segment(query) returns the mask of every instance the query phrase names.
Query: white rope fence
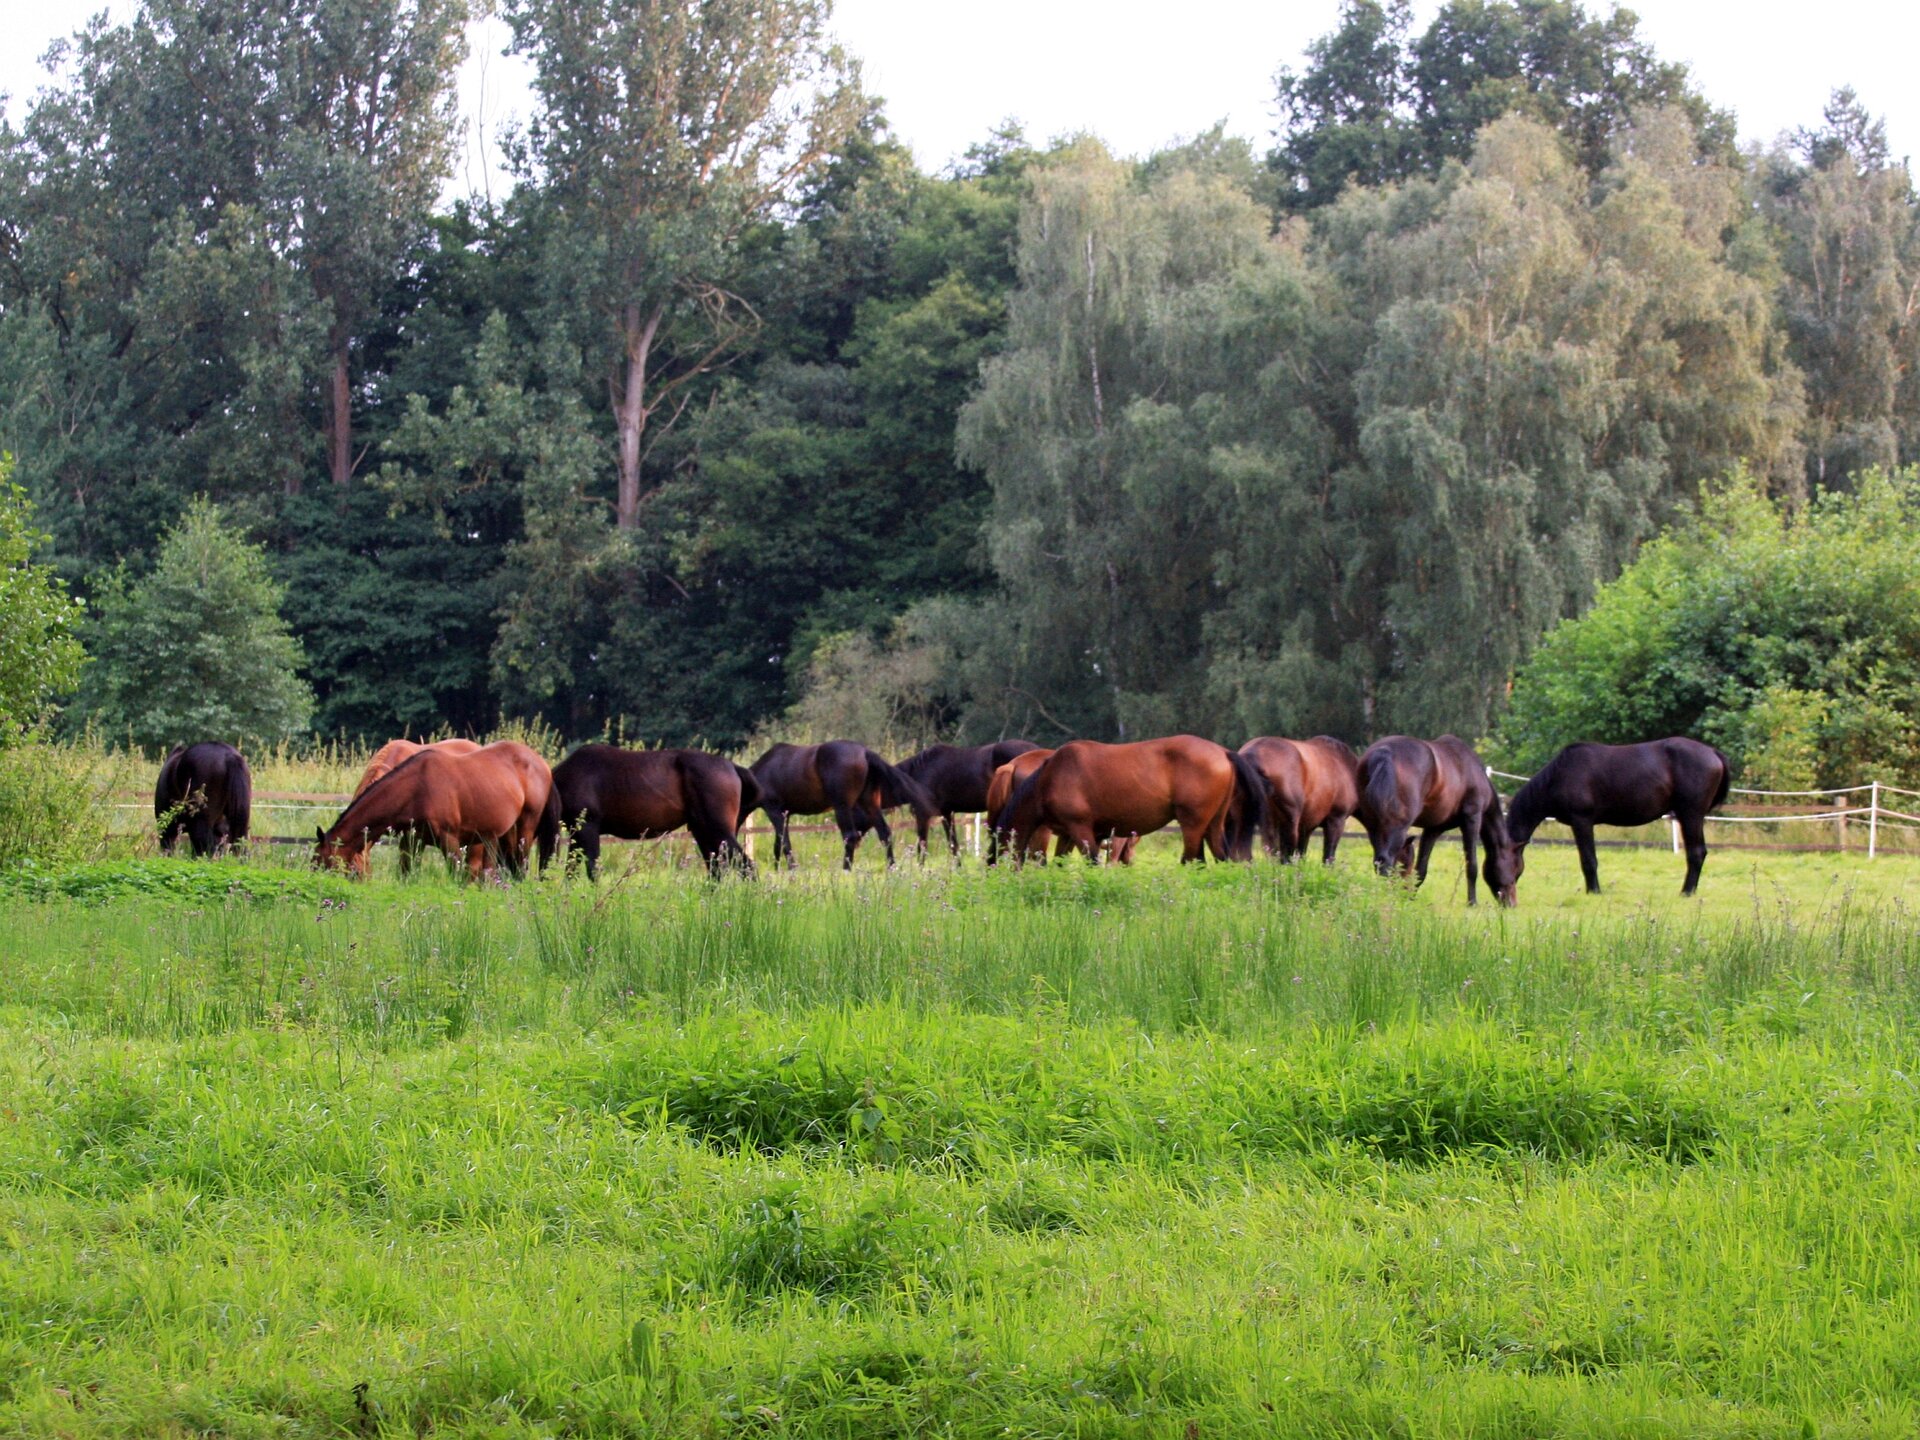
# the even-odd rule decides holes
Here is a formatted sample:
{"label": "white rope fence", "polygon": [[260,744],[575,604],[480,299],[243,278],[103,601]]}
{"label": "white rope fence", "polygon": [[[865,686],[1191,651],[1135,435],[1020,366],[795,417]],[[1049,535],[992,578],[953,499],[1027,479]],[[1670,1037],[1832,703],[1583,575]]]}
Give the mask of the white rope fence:
{"label": "white rope fence", "polygon": [[[1710,814],[1709,819],[1720,824],[1779,824],[1809,822],[1834,822],[1843,848],[1846,820],[1864,816],[1868,827],[1867,858],[1876,858],[1880,828],[1920,833],[1920,814],[1900,811],[1882,803],[1882,796],[1901,796],[1920,801],[1920,790],[1904,789],[1877,780],[1851,786],[1816,790],[1765,790],[1731,787],[1729,797],[1745,796],[1765,800],[1827,800],[1830,806],[1809,813],[1769,813],[1753,815]],[[1503,772],[1487,766],[1488,777],[1526,783],[1533,777]],[[1683,849],[1678,822],[1670,818],[1673,852],[1678,853]],[[1847,803],[1842,797],[1864,796],[1866,804]],[[1789,812],[1797,808],[1790,805],[1780,808]]]}

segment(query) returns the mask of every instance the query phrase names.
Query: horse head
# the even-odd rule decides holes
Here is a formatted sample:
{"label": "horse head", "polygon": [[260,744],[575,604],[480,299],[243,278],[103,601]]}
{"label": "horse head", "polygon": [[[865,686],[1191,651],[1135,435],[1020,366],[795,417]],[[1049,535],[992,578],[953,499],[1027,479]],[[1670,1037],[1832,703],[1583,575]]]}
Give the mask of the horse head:
{"label": "horse head", "polygon": [[1504,823],[1496,819],[1483,832],[1482,838],[1485,855],[1482,868],[1483,878],[1502,906],[1511,907],[1517,905],[1517,886],[1524,869],[1524,845],[1513,840]]}
{"label": "horse head", "polygon": [[347,837],[330,837],[323,828],[316,826],[316,849],[312,858],[312,867],[321,870],[343,867],[355,878],[367,879],[370,870],[368,850],[363,837]]}

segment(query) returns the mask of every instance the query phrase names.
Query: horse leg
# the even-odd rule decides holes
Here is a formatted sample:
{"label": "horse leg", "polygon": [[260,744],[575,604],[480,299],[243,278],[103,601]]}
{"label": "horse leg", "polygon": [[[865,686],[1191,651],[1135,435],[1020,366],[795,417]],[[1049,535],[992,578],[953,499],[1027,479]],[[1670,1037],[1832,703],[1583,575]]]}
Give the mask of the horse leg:
{"label": "horse leg", "polygon": [[[876,806],[872,813],[870,826],[879,837],[885,848],[888,864],[890,868],[896,863],[891,837],[891,829],[885,818],[884,810]],[[924,861],[926,854],[925,831],[923,828],[920,835],[919,858]]]}
{"label": "horse leg", "polygon": [[777,807],[763,807],[774,835],[773,865],[775,870],[779,869],[784,858],[789,869],[793,868],[793,859],[788,828],[789,815],[785,809]]}
{"label": "horse leg", "polygon": [[1078,850],[1085,855],[1090,864],[1097,864],[1099,857],[1099,841],[1090,822],[1077,822],[1059,827],[1057,833],[1055,859],[1063,858],[1071,850]]}
{"label": "horse leg", "polygon": [[1598,874],[1597,853],[1592,822],[1582,819],[1567,821],[1573,833],[1587,892],[1591,894],[1602,893]]}
{"label": "horse leg", "polygon": [[586,871],[590,883],[596,883],[601,849],[601,831],[597,820],[583,819],[572,837],[572,843],[578,846],[584,858]]}
{"label": "horse leg", "polygon": [[1464,815],[1462,825],[1462,832],[1466,863],[1467,904],[1470,908],[1477,904],[1477,839],[1481,823],[1481,812],[1475,810]]}
{"label": "horse leg", "polygon": [[941,816],[946,836],[949,842],[951,857],[958,861],[961,851],[953,811],[944,811]]}
{"label": "horse leg", "polygon": [[1687,861],[1686,878],[1683,887],[1683,896],[1690,896],[1695,893],[1707,853],[1704,829],[1704,812],[1696,815],[1679,817]]}
{"label": "horse leg", "polygon": [[1216,817],[1211,825],[1206,827],[1194,826],[1182,822],[1183,850],[1181,860],[1182,865],[1192,862],[1205,863],[1206,847],[1211,846],[1216,858],[1225,858],[1224,827],[1224,808],[1222,814]]}
{"label": "horse leg", "polygon": [[[1322,826],[1323,856],[1323,864],[1332,866],[1349,817],[1345,815],[1335,814],[1327,819]],[[1305,845],[1305,837],[1302,837],[1302,850]]]}
{"label": "horse leg", "polygon": [[1442,832],[1434,828],[1424,828],[1420,836],[1414,870],[1416,877],[1416,888],[1424,883],[1427,876],[1431,854]]}
{"label": "horse leg", "polygon": [[835,821],[843,840],[843,870],[851,871],[855,852],[863,833],[860,820],[851,806],[843,802],[834,806]]}

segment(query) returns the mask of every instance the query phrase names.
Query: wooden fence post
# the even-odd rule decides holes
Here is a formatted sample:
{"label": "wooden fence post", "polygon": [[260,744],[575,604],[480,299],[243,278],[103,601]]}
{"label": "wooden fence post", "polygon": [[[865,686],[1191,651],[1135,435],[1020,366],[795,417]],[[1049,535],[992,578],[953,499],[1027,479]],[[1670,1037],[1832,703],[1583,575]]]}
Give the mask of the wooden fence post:
{"label": "wooden fence post", "polygon": [[1871,782],[1869,816],[1869,827],[1867,856],[1870,860],[1875,858],[1877,846],[1877,825],[1879,781]]}

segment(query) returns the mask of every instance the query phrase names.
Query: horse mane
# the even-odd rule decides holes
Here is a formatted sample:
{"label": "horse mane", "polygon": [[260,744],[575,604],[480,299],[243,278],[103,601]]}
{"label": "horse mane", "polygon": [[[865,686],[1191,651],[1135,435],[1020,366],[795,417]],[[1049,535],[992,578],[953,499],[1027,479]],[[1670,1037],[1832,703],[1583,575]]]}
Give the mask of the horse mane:
{"label": "horse mane", "polygon": [[[1517,790],[1506,812],[1507,832],[1518,843],[1525,845],[1546,815],[1546,798],[1554,781],[1562,758],[1568,751],[1562,749]],[[1495,802],[1498,806],[1498,790],[1494,788]]]}
{"label": "horse mane", "polygon": [[354,827],[348,825],[348,821],[355,811],[368,804],[403,773],[410,771],[432,753],[431,747],[426,747],[401,762],[377,778],[362,791],[351,799],[342,813],[325,833],[330,838],[350,833]]}

